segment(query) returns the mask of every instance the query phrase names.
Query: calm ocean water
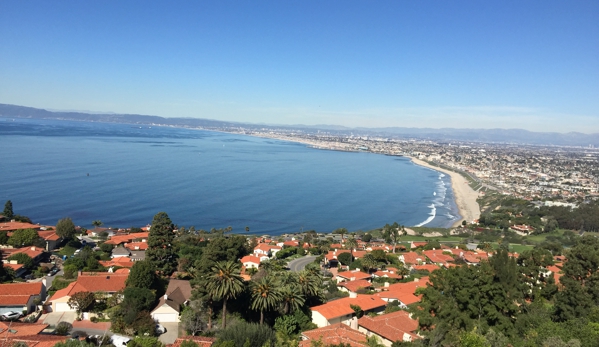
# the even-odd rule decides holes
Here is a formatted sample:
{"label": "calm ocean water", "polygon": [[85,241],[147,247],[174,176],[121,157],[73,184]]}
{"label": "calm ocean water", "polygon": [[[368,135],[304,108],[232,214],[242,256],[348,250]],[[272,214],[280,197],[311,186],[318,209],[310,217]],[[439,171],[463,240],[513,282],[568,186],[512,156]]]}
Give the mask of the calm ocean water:
{"label": "calm ocean water", "polygon": [[244,232],[247,225],[255,234],[276,234],[314,229],[320,232],[328,232],[340,227],[353,231],[373,229],[395,221],[404,225],[449,226],[459,217],[448,177],[432,170],[415,165],[405,158],[363,153],[339,152],[313,149],[301,144],[229,134],[197,130],[117,124],[0,118],[0,203],[12,200],[15,213],[28,216],[37,223],[54,225],[60,218],[71,217],[77,225],[91,227],[92,220],[101,220],[105,226],[120,227],[143,226],[149,223],[157,212],[166,211],[176,225],[206,229],[233,226],[233,232]]}

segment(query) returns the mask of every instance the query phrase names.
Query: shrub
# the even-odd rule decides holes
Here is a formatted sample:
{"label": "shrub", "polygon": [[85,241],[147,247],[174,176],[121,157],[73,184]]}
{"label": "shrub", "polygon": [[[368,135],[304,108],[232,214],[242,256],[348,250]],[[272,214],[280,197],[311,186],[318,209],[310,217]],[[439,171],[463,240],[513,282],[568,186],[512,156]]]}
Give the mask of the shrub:
{"label": "shrub", "polygon": [[58,336],[59,335],[65,336],[69,334],[69,333],[72,329],[72,324],[71,324],[67,322],[60,322],[56,327],[55,332]]}
{"label": "shrub", "polygon": [[98,317],[94,316],[90,318],[90,321],[93,323],[97,323],[99,321]]}
{"label": "shrub", "polygon": [[220,341],[233,341],[235,346],[239,347],[246,346],[246,341],[249,340],[249,347],[261,347],[266,344],[270,343],[272,346],[276,341],[276,337],[274,332],[268,325],[261,325],[253,323],[249,323],[241,321],[237,321],[218,333],[218,337]]}

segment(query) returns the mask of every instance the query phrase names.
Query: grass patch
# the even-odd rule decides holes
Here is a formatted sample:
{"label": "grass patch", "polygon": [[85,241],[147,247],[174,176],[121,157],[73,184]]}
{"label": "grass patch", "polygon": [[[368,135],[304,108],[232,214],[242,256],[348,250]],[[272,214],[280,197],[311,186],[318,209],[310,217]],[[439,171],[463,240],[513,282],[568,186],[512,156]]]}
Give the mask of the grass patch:
{"label": "grass patch", "polygon": [[[533,249],[534,247],[535,246],[531,245],[511,244],[510,243],[509,248],[510,252],[522,253],[524,251]],[[499,244],[497,243],[491,243],[492,247],[496,249],[499,248]]]}
{"label": "grass patch", "polygon": [[73,255],[76,250],[76,248],[69,246],[64,246],[58,253],[59,255],[64,256],[71,257],[69,256]]}

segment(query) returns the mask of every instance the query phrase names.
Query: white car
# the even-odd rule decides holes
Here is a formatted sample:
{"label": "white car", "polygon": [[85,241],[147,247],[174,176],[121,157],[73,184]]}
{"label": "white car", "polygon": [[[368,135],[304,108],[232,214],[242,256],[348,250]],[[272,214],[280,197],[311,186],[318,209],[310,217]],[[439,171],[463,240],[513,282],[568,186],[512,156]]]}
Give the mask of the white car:
{"label": "white car", "polygon": [[2,320],[15,320],[21,317],[22,315],[22,313],[13,311],[9,311],[1,315]]}

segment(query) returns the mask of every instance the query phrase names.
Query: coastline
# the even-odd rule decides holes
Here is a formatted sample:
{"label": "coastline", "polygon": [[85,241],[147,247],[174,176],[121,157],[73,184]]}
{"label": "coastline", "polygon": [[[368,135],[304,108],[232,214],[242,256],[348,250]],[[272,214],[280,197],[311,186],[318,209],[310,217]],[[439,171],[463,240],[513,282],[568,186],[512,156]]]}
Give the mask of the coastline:
{"label": "coastline", "polygon": [[[455,172],[431,165],[424,161],[410,156],[402,155],[410,159],[414,164],[428,168],[446,174],[450,176],[452,189],[457,207],[461,218],[453,223],[452,227],[458,227],[465,219],[468,223],[480,218],[480,208],[477,202],[478,193],[471,188],[468,181],[461,175]],[[334,143],[327,145],[314,141],[302,139],[297,139],[292,137],[270,136],[263,134],[263,136],[251,134],[244,134],[262,138],[267,138],[304,144],[317,149],[321,149],[343,151],[354,151],[348,144],[342,143]]]}
{"label": "coastline", "polygon": [[431,165],[425,161],[415,158],[405,156],[411,159],[412,163],[449,175],[451,178],[451,184],[455,199],[461,218],[452,225],[452,227],[458,227],[465,219],[468,223],[473,221],[480,218],[480,208],[477,202],[478,192],[474,191],[469,185],[467,180],[461,175],[455,172]]}

